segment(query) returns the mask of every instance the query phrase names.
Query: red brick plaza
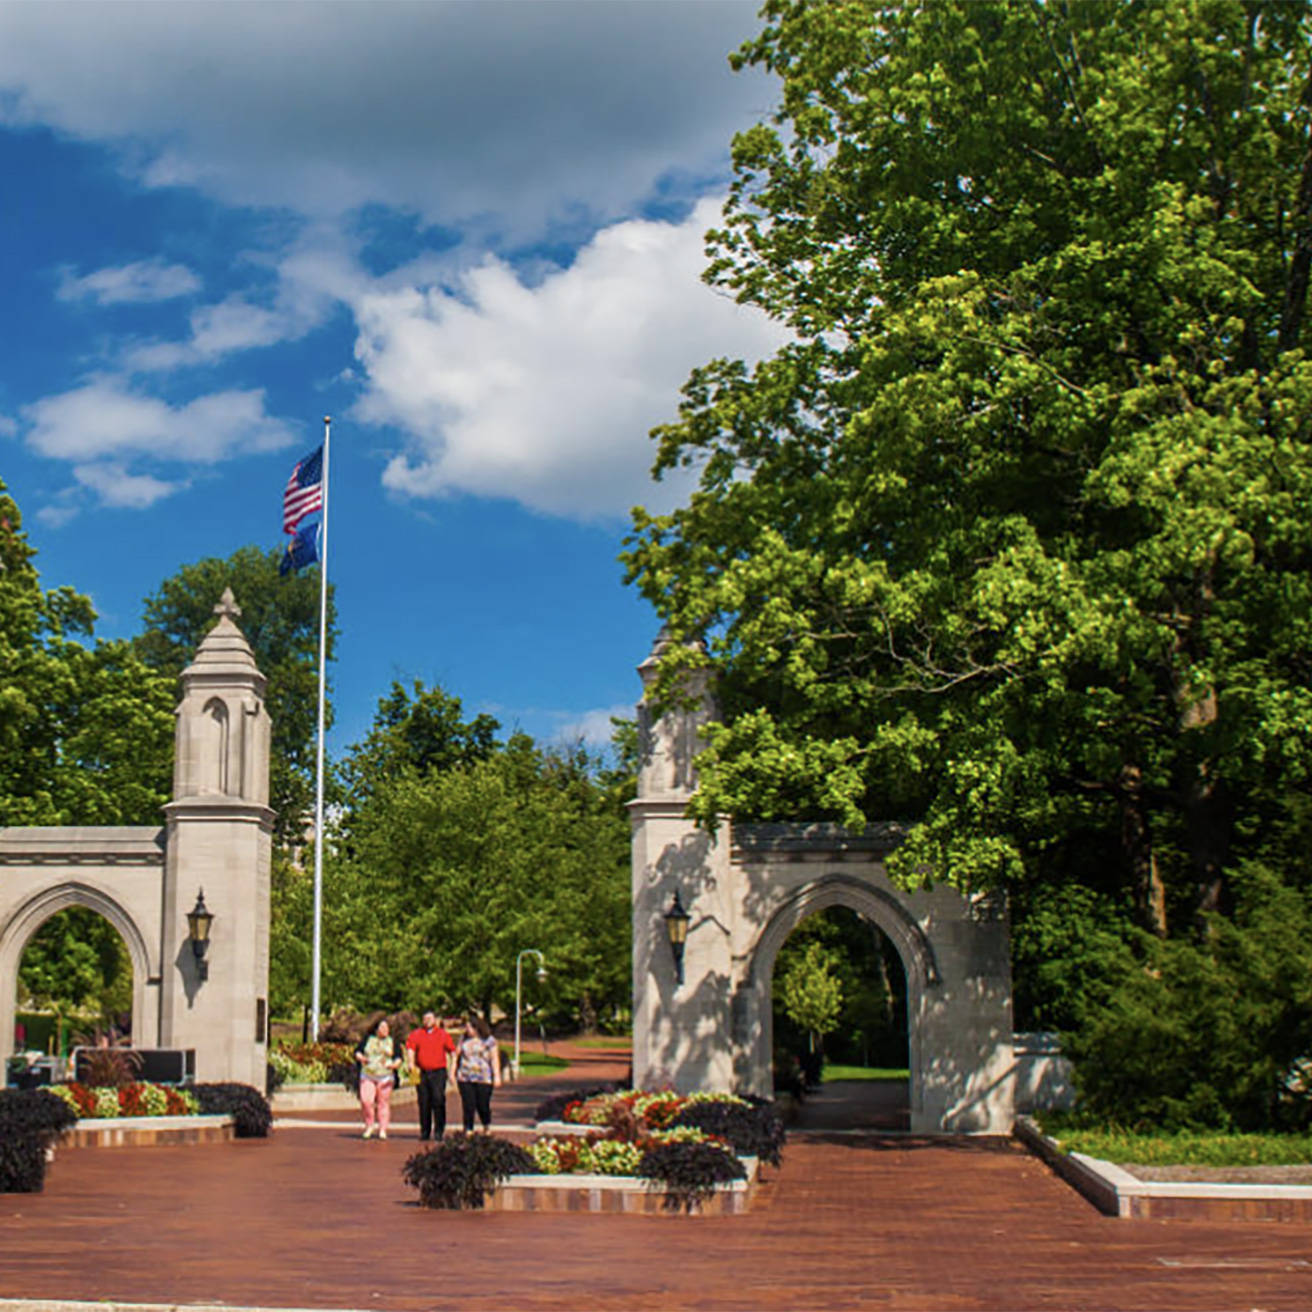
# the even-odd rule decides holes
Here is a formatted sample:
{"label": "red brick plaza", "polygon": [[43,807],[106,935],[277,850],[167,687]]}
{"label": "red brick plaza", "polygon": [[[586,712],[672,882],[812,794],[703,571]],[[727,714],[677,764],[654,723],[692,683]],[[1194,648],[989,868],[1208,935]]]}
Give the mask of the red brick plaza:
{"label": "red brick plaza", "polygon": [[[1025,1152],[1009,1143],[915,1139],[870,1132],[796,1136],[747,1216],[715,1218],[429,1212],[400,1180],[401,1164],[417,1146],[413,1109],[402,1112],[389,1143],[361,1142],[357,1123],[345,1115],[314,1126],[278,1128],[270,1139],[209,1146],[62,1150],[40,1195],[0,1195],[0,1298],[339,1309],[729,1309],[1312,1309],[1312,1226],[1126,1221],[1105,1218]],[[550,1089],[624,1074],[615,1057],[577,1052],[583,1063],[564,1078],[500,1090],[493,1112],[497,1124],[525,1123],[533,1103]]]}

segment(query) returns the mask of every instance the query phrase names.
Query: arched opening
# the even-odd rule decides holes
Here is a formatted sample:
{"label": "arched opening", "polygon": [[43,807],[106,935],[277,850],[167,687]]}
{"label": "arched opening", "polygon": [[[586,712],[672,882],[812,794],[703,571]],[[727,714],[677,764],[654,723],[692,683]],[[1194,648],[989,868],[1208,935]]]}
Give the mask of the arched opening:
{"label": "arched opening", "polygon": [[909,1049],[906,972],[896,946],[873,920],[847,905],[833,904],[804,917],[786,937],[775,958],[771,984],[772,1077],[776,1091],[790,1093],[800,1104],[799,1128],[906,1131],[910,1118]]}
{"label": "arched opening", "polygon": [[74,904],[55,911],[34,929],[23,944],[18,962],[13,1035],[15,1052],[63,1059],[75,1044],[116,1043],[130,1040],[132,1033],[135,980],[132,956],[125,941],[108,919],[89,907]]}
{"label": "arched opening", "polygon": [[207,702],[197,730],[200,738],[199,750],[200,790],[202,794],[229,794],[229,720],[227,707],[223,701],[216,697]]}
{"label": "arched opening", "polygon": [[[0,1056],[23,1052],[48,1056],[53,1032],[55,1050],[66,1049],[73,1035],[104,1029],[110,1020],[120,1038],[129,1035],[136,1046],[158,1046],[158,979],[141,927],[117,900],[87,883],[62,881],[34,894],[0,925]],[[103,948],[106,962],[112,955],[120,965],[107,971],[90,960],[83,946],[76,949],[71,967],[61,959],[70,942]],[[54,1013],[53,998],[62,1015],[62,1034],[48,1023],[32,1026],[33,1017]],[[94,979],[98,970],[104,988]],[[22,1023],[22,1041],[16,1043]]]}

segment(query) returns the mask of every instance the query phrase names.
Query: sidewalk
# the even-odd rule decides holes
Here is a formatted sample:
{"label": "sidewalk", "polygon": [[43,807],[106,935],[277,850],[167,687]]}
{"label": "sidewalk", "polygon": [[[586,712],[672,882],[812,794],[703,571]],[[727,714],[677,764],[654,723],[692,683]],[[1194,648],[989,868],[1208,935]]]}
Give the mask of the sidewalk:
{"label": "sidewalk", "polygon": [[[399,1171],[417,1144],[411,1127],[385,1143],[360,1141],[356,1120],[278,1130],[271,1139],[200,1147],[60,1151],[41,1195],[0,1195],[0,1297],[293,1308],[460,1309],[464,1312],[564,1309],[954,1309],[1301,1310],[1312,1306],[1312,1226],[1106,1220],[1030,1155],[1010,1143],[819,1133],[789,1143],[782,1172],[773,1172],[748,1216],[719,1218],[428,1212],[418,1208]],[[551,1089],[583,1084],[616,1061],[591,1055],[580,1070],[498,1091],[493,1115],[508,1122]]]}

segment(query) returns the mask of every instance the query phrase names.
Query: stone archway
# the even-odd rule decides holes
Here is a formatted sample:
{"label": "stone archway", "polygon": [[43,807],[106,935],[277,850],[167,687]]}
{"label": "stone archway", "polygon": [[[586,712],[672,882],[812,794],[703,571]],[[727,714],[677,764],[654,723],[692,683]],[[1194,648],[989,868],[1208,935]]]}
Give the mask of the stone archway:
{"label": "stone archway", "polygon": [[72,879],[40,891],[12,912],[0,929],[0,1016],[8,1018],[4,1025],[11,1042],[17,999],[18,978],[23,953],[34,935],[51,917],[72,906],[88,909],[103,917],[117,931],[127,950],[133,971],[132,1008],[134,1042],[140,1047],[158,1046],[160,973],[158,958],[152,956],[148,943],[159,940],[156,924],[141,925],[132,912],[106,891]]}
{"label": "stone archway", "polygon": [[[267,1000],[272,813],[268,805],[270,721],[265,705],[266,680],[234,619],[241,613],[229,589],[214,609],[218,617],[180,678],[182,697],[176,713],[173,800],[164,806],[164,826],[0,828],[0,1060],[12,1053],[18,968],[23,949],[40,924],[66,906],[82,905],[104,916],[126,943],[134,968],[134,1040],[137,1046],[193,1050],[199,1080],[234,1080],[262,1087],[266,1076]],[[202,892],[214,917],[206,972],[201,971],[188,939],[187,915]]]}
{"label": "stone archway", "polygon": [[[705,675],[689,678],[685,704],[654,718],[645,701],[639,705],[640,755],[638,795],[630,805],[632,821],[634,1079],[639,1085],[746,1092],[766,1096],[772,1092],[770,990],[774,960],[786,936],[803,918],[828,906],[846,905],[872,921],[896,945],[907,978],[911,1129],[915,1132],[1011,1133],[1014,1077],[1009,938],[1005,905],[988,897],[966,897],[945,886],[904,891],[890,881],[884,858],[904,837],[898,824],[881,824],[855,834],[830,824],[737,825],[725,817],[713,834],[699,828],[685,815],[696,786],[692,765],[703,725],[716,716]],[[665,932],[664,915],[676,893],[689,916],[681,982]],[[664,637],[639,671],[649,688],[656,675]]]}
{"label": "stone archway", "polygon": [[869,922],[891,942],[902,964],[906,983],[909,1099],[911,1108],[923,1107],[924,1080],[922,1023],[927,992],[939,983],[939,973],[932,944],[903,906],[883,889],[840,869],[818,872],[813,881],[796,889],[762,928],[754,948],[750,950],[738,989],[754,1001],[738,1003],[741,1011],[751,1004],[760,1020],[755,1027],[737,1026],[742,1034],[741,1084],[767,1094],[774,1047],[771,992],[777,955],[792,932],[813,915],[835,906],[853,911]]}

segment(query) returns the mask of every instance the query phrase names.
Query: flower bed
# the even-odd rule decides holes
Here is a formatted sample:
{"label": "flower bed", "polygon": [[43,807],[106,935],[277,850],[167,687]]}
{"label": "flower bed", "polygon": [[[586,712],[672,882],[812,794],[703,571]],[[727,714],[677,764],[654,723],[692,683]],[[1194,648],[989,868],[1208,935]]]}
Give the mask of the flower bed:
{"label": "flower bed", "polygon": [[50,1086],[49,1091],[68,1105],[80,1119],[104,1119],[126,1117],[184,1116],[197,1114],[200,1110],[198,1097],[189,1090],[151,1083],[132,1083],[117,1087],[95,1087],[73,1082]]}
{"label": "flower bed", "polygon": [[406,1182],[419,1189],[422,1205],[440,1208],[498,1207],[507,1210],[643,1211],[657,1205],[667,1210],[744,1211],[759,1156],[778,1164],[784,1128],[770,1105],[721,1094],[619,1090],[568,1100],[561,1116],[578,1131],[543,1135],[526,1147],[484,1136],[455,1136],[409,1159],[403,1171]]}
{"label": "flower bed", "polygon": [[50,1086],[48,1092],[68,1106],[79,1120],[164,1117],[206,1115],[232,1117],[237,1138],[266,1137],[273,1123],[268,1101],[252,1086],[230,1082],[203,1083],[188,1087],[135,1083],[114,1087],[87,1086],[75,1082]]}
{"label": "flower bed", "polygon": [[338,1042],[318,1042],[314,1043],[281,1043],[269,1050],[268,1060],[276,1075],[279,1083],[296,1084],[340,1083],[350,1078],[356,1069],[352,1044]]}

